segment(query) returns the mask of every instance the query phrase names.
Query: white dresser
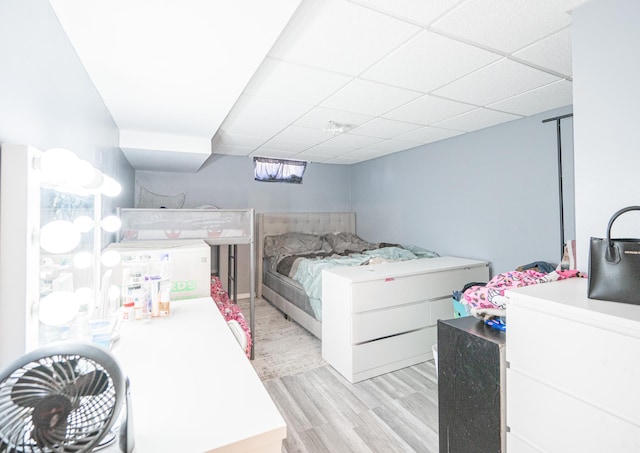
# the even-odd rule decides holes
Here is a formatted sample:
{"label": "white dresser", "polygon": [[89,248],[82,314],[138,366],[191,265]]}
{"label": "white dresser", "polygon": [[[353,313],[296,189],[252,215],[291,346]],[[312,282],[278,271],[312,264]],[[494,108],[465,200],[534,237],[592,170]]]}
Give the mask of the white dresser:
{"label": "white dresser", "polygon": [[587,280],[576,278],[507,291],[510,301],[507,310],[507,423],[509,430],[507,437],[507,449],[509,453],[558,452],[598,453],[608,451],[619,453],[640,451],[640,306],[587,299]]}
{"label": "white dresser", "polygon": [[323,271],[322,282],[322,354],[324,359],[352,383],[428,360],[432,358],[432,347],[436,342],[436,320],[453,318],[452,291],[461,289],[468,282],[486,282],[489,278],[489,271],[487,262],[454,257],[440,257],[374,265],[337,268]]}

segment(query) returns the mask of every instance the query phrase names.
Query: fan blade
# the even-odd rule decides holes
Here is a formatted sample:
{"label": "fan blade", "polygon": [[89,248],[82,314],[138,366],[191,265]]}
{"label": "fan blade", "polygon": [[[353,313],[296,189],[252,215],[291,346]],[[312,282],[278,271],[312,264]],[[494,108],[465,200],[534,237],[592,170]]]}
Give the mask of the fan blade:
{"label": "fan blade", "polygon": [[50,395],[43,398],[36,404],[32,413],[33,430],[30,435],[37,445],[49,447],[57,445],[65,438],[67,427],[67,418],[72,409],[72,404],[66,396],[59,395]]}
{"label": "fan blade", "polygon": [[74,383],[68,385],[65,389],[68,391],[72,389],[78,396],[85,396],[98,395],[106,391],[109,387],[110,380],[108,374],[101,370],[95,370],[78,377]]}
{"label": "fan blade", "polygon": [[53,371],[45,365],[42,365],[26,371],[16,382],[12,388],[11,393],[11,397],[15,404],[24,407],[35,407],[39,401],[50,393],[50,388],[53,375]]}

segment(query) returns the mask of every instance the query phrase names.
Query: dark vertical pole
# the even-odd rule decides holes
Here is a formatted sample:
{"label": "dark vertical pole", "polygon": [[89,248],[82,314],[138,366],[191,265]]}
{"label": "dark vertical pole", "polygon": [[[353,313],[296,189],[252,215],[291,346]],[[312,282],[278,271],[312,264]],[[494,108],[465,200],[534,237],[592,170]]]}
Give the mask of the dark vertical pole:
{"label": "dark vertical pole", "polygon": [[564,254],[564,247],[565,239],[564,230],[564,210],[563,187],[563,178],[562,155],[561,119],[556,119],[557,145],[558,172],[559,194],[559,202],[560,224],[560,259],[561,261]]}
{"label": "dark vertical pole", "polygon": [[562,150],[561,120],[565,118],[573,117],[573,113],[543,120],[542,123],[553,121],[556,122],[557,146],[558,173],[559,193],[560,229],[560,236],[561,248],[560,259],[561,261],[564,254],[564,209],[563,186]]}

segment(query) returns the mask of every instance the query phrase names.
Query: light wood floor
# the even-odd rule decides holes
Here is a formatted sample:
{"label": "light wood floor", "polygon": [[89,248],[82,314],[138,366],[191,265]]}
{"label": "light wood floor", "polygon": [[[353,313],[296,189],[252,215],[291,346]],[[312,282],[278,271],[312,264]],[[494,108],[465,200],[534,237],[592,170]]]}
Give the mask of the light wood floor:
{"label": "light wood floor", "polygon": [[390,453],[397,452],[438,452],[438,422],[436,374],[433,360],[354,384],[350,383],[328,365],[287,376],[270,379],[263,382],[286,421],[288,434],[281,451],[288,453],[299,452],[319,453],[370,452]]}

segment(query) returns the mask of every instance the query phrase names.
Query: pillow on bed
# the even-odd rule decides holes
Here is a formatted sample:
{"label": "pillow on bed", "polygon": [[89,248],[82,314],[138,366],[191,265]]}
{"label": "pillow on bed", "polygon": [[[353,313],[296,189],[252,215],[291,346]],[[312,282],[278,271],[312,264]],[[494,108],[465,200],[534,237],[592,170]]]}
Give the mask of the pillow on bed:
{"label": "pillow on bed", "polygon": [[327,242],[335,253],[342,254],[346,251],[355,252],[360,252],[378,248],[377,244],[366,242],[355,234],[346,232],[339,233],[327,234],[324,237]]}
{"label": "pillow on bed", "polygon": [[286,256],[327,250],[325,244],[321,236],[311,234],[294,232],[289,232],[281,235],[271,236],[266,236],[264,244],[264,256],[269,257],[277,256],[280,258]]}

